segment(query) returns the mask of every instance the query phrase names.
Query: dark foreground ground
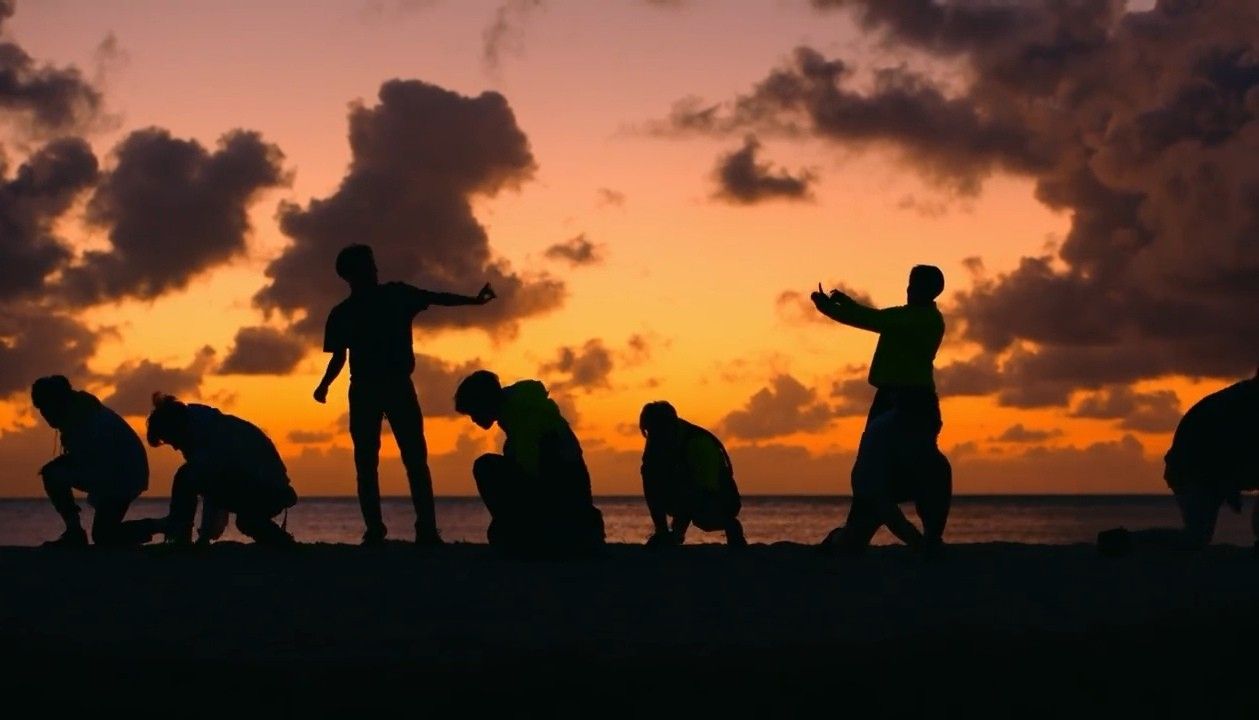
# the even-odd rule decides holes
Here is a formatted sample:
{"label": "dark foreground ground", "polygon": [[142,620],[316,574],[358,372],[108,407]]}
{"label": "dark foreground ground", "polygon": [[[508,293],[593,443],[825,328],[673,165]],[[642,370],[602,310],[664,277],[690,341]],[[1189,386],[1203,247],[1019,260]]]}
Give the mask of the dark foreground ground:
{"label": "dark foreground ground", "polygon": [[955,545],[944,558],[927,563],[899,548],[878,549],[861,558],[831,559],[799,545],[755,546],[738,555],[712,545],[661,552],[630,546],[611,546],[603,557],[563,562],[508,560],[474,544],[423,552],[402,544],[375,549],[310,544],[288,552],[222,543],[200,552],[153,547],[127,552],[0,548],[0,705],[46,708],[12,717],[55,716],[94,707],[138,710],[140,716],[415,717],[506,711],[511,715],[670,716],[867,716],[889,714],[967,717],[984,710],[1007,716],[1259,716],[1259,560],[1240,548],[1106,560],[1088,546]]}

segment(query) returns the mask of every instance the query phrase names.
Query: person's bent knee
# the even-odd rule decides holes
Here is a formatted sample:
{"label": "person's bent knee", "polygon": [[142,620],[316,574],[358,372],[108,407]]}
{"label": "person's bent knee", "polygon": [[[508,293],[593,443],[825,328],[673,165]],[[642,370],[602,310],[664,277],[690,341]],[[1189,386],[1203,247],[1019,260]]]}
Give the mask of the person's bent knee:
{"label": "person's bent knee", "polygon": [[479,482],[502,476],[507,461],[503,455],[491,453],[486,453],[477,458],[474,462],[472,470],[474,478]]}

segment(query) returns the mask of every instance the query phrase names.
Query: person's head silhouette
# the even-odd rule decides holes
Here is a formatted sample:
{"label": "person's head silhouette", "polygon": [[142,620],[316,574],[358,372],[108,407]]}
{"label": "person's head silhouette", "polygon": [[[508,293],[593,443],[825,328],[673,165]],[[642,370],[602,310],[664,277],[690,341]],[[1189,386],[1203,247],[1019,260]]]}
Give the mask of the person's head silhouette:
{"label": "person's head silhouette", "polygon": [[645,437],[655,439],[671,434],[678,427],[679,417],[675,408],[669,403],[665,401],[655,401],[645,404],[640,414],[639,426],[641,434]]}
{"label": "person's head silhouette", "polygon": [[158,447],[163,444],[170,444],[177,452],[187,448],[189,439],[189,428],[188,407],[174,397],[155,391],[152,400],[154,407],[147,419],[147,440],[151,447]]}
{"label": "person's head silhouette", "polygon": [[69,380],[63,375],[53,375],[39,378],[32,384],[31,391],[32,402],[50,426],[55,429],[61,429],[63,424],[67,419],[71,399],[74,392]]}
{"label": "person's head silhouette", "polygon": [[368,287],[376,285],[378,281],[378,272],[371,247],[363,244],[354,244],[341,249],[336,259],[336,273],[353,288]]}
{"label": "person's head silhouette", "polygon": [[922,304],[934,301],[944,290],[945,280],[942,271],[937,267],[929,265],[917,265],[911,269],[907,291],[907,299],[910,304]]}
{"label": "person's head silhouette", "polygon": [[469,417],[480,427],[488,429],[498,420],[501,409],[503,392],[498,375],[486,370],[478,370],[464,379],[457,388],[454,399],[456,411]]}

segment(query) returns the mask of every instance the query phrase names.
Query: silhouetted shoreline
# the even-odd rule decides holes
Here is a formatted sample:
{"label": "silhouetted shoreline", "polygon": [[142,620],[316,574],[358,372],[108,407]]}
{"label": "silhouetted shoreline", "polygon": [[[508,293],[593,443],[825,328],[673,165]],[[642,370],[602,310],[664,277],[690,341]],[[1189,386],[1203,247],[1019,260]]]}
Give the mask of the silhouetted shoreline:
{"label": "silhouetted shoreline", "polygon": [[906,712],[933,705],[936,693],[957,713],[983,707],[1067,713],[1100,706],[1127,713],[1143,708],[1160,712],[1190,699],[1229,714],[1257,707],[1247,664],[1222,661],[1258,631],[1259,573],[1249,548],[1215,547],[1201,553],[1160,553],[1109,561],[1089,546],[975,545],[950,547],[946,558],[930,563],[900,547],[877,548],[858,558],[833,558],[801,545],[754,546],[739,554],[711,544],[653,552],[640,546],[612,545],[601,558],[564,561],[509,561],[476,544],[423,551],[402,543],[370,548],[309,544],[289,551],[223,543],[197,552],[154,546],[135,551],[0,549],[0,638],[12,668],[1,676],[7,698],[58,697],[59,708],[170,703],[178,715],[279,710],[318,716],[386,706],[423,690],[423,708],[466,710],[505,702],[594,713],[655,715],[664,707],[640,691],[649,688],[670,692],[669,708],[721,708],[738,715],[853,702],[873,692],[893,692]]}

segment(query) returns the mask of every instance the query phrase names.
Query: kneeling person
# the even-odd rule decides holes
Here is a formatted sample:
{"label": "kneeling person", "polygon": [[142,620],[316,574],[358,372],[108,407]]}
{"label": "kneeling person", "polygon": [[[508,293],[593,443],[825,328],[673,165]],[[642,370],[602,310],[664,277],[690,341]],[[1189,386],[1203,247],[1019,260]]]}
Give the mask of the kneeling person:
{"label": "kneeling person", "polygon": [[590,478],[578,439],[541,382],[527,379],[503,388],[496,374],[481,369],[464,379],[456,391],[455,408],[485,430],[497,423],[506,436],[502,454],[484,454],[474,462],[473,471],[478,491],[492,519],[486,536],[490,544],[517,552],[550,553],[587,548],[604,543],[603,517],[592,501]]}
{"label": "kneeling person", "polygon": [[158,520],[123,520],[130,505],[147,488],[149,471],[145,449],[137,434],[120,416],[86,391],[73,389],[66,376],[56,375],[38,379],[31,387],[32,402],[51,427],[58,431],[63,452],[40,470],[46,493],[65,524],[65,531],[58,540],[51,541],[46,545],[85,546],[89,542],[79,520],[80,509],[73,498],[74,488],[86,492],[88,502],[95,510],[91,535],[97,545],[133,546],[148,542],[161,526]]}
{"label": "kneeling person", "polygon": [[[648,541],[648,545],[683,544],[689,524],[705,531],[724,531],[729,547],[742,547],[747,545],[738,516],[741,506],[741,499],[735,482],[732,463],[722,443],[709,431],[679,418],[675,408],[663,401],[645,404],[640,415],[640,431],[646,439],[641,470],[645,498],[655,527],[655,533]],[[672,527],[667,523],[672,517]]]}
{"label": "kneeling person", "polygon": [[270,544],[292,544],[293,537],[273,519],[296,503],[296,495],[291,486],[284,463],[271,440],[255,425],[206,405],[183,403],[171,396],[155,394],[153,410],[148,419],[147,440],[154,448],[167,443],[184,456],[185,462],[174,475],[166,534],[168,542],[189,542],[199,497],[204,499],[198,543],[208,543],[220,537],[226,526],[229,513],[235,513],[237,529],[256,542]]}

